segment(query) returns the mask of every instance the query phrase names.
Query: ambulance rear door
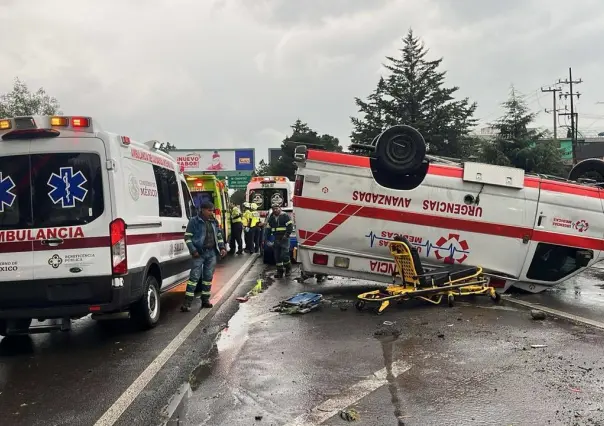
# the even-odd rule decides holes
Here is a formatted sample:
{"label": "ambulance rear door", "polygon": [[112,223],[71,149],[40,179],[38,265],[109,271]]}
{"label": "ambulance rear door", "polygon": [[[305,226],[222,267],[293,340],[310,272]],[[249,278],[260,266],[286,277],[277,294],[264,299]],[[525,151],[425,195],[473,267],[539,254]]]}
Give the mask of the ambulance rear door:
{"label": "ambulance rear door", "polygon": [[33,245],[30,228],[32,221],[29,154],[30,140],[4,141],[0,140],[2,156],[0,156],[0,308],[9,303],[15,292],[14,287],[8,284],[17,281],[29,281],[33,279]]}
{"label": "ambulance rear door", "polygon": [[30,152],[33,222],[32,228],[36,234],[34,245],[34,279],[50,281],[68,279],[74,283],[70,290],[65,286],[57,293],[66,292],[70,295],[57,294],[57,298],[67,297],[71,301],[85,301],[92,293],[97,303],[111,301],[111,287],[112,263],[109,234],[112,217],[112,205],[109,176],[107,170],[106,142],[92,134],[78,135],[32,140]]}

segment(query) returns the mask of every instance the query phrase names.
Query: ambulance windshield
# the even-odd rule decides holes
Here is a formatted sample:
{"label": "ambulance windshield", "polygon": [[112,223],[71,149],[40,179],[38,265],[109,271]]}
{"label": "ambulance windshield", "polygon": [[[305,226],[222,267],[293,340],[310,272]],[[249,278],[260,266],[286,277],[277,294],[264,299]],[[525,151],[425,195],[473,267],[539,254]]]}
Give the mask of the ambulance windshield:
{"label": "ambulance windshield", "polygon": [[286,189],[264,188],[250,190],[248,202],[258,204],[258,210],[269,210],[274,202],[283,207],[289,207],[287,191]]}
{"label": "ambulance windshield", "polygon": [[0,230],[10,230],[74,226],[87,224],[101,216],[104,210],[104,199],[100,157],[93,153],[54,153],[50,154],[17,155],[0,157]]}

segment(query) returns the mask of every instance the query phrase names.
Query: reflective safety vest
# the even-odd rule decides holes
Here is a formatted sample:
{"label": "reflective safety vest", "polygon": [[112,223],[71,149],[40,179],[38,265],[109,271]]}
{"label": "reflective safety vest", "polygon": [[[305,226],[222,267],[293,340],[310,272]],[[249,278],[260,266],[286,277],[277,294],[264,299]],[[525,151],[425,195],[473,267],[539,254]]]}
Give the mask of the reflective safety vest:
{"label": "reflective safety vest", "polygon": [[251,223],[252,216],[252,212],[249,210],[247,210],[243,213],[242,218],[243,226],[246,227],[251,227],[250,223]]}
{"label": "reflective safety vest", "polygon": [[260,215],[258,211],[252,211],[251,214],[251,218],[250,225],[248,226],[252,227],[256,226],[260,221]]}
{"label": "reflective safety vest", "polygon": [[231,222],[234,223],[241,223],[242,221],[242,215],[240,209],[236,206],[232,208],[231,213]]}

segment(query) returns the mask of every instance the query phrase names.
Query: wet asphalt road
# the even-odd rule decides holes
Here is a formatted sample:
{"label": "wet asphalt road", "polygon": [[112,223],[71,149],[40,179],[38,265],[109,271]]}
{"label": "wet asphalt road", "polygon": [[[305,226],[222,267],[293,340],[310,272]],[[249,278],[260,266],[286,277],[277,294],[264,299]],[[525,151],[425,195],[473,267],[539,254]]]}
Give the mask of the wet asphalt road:
{"label": "wet asphalt road", "polygon": [[[495,306],[486,296],[458,301],[454,308],[411,302],[391,306],[381,317],[369,312],[357,312],[351,304],[363,283],[336,279],[320,285],[277,280],[262,293],[242,304],[218,339],[214,349],[190,378],[196,387],[183,401],[177,425],[347,425],[337,414],[340,409],[355,408],[360,416],[357,425],[604,425],[604,360],[601,355],[604,336],[602,331],[549,316],[545,321],[533,321],[528,310],[505,302]],[[327,302],[319,311],[297,316],[269,312],[271,306],[300,291],[317,291],[323,294]],[[513,295],[538,299],[545,304],[556,303],[562,308],[590,309],[597,316],[597,302],[585,307],[575,298],[566,296],[569,290],[560,289],[547,295]],[[593,291],[598,282],[587,276],[567,284],[574,290],[578,286],[582,295]],[[253,273],[266,275],[259,265]]]}
{"label": "wet asphalt road", "polygon": [[[355,407],[361,418],[352,424],[382,426],[405,425],[604,425],[604,362],[600,357],[604,336],[602,331],[550,317],[543,321],[533,321],[526,309],[506,302],[496,306],[487,298],[459,301],[454,308],[411,303],[391,307],[379,318],[371,312],[358,312],[351,306],[355,296],[369,284],[358,281],[334,279],[318,286],[313,280],[304,285],[291,280],[273,280],[261,262],[257,262],[224,302],[218,305],[182,345],[121,416],[115,425],[332,425],[348,424],[337,415],[340,408]],[[0,339],[0,417],[5,425],[92,425],[194,316],[178,312],[183,289],[163,296],[161,325],[147,333],[136,332],[127,322],[118,322],[107,331],[88,318],[77,322],[72,333],[41,335],[11,341]],[[512,296],[599,320],[603,317],[601,271],[596,270],[570,281],[554,291],[539,295],[516,294]],[[327,299],[321,310],[300,316],[281,315],[268,311],[276,303],[300,291],[318,291]],[[217,271],[214,293],[244,264],[245,257],[224,262]],[[234,298],[244,295],[259,278],[264,278],[265,291],[240,305]],[[547,345],[539,349],[530,345]]]}
{"label": "wet asphalt road", "polygon": [[[154,329],[147,332],[139,332],[126,321],[115,321],[104,328],[89,318],[74,321],[72,332],[0,338],[0,423],[13,426],[26,425],[93,425],[97,420],[192,318],[196,312],[184,314],[178,310],[184,294],[184,285],[162,296],[162,315],[160,324]],[[161,423],[162,412],[181,384],[188,381],[189,375],[203,356],[203,350],[212,348],[213,337],[207,328],[207,319],[192,335],[120,419],[117,424],[135,424],[148,425]],[[212,291],[216,293],[245,262],[250,257],[246,255],[228,259],[218,265]]]}

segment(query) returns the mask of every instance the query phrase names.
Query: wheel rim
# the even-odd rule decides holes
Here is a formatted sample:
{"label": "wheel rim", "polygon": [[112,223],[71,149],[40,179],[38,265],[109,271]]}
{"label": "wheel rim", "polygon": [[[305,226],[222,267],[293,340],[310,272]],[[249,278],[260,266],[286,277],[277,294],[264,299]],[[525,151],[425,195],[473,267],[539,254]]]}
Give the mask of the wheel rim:
{"label": "wheel rim", "polygon": [[147,296],[147,304],[149,316],[152,320],[156,320],[157,314],[158,316],[159,307],[157,291],[153,285],[150,285],[148,289]]}
{"label": "wheel rim", "polygon": [[398,135],[387,141],[387,147],[386,152],[389,158],[394,162],[398,164],[410,162],[416,155],[416,145],[412,138]]}

